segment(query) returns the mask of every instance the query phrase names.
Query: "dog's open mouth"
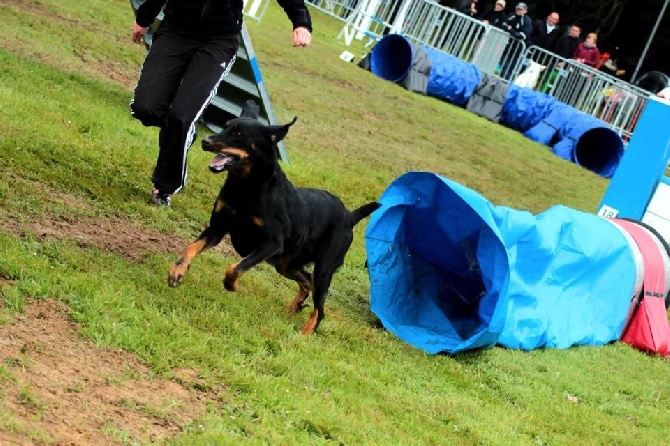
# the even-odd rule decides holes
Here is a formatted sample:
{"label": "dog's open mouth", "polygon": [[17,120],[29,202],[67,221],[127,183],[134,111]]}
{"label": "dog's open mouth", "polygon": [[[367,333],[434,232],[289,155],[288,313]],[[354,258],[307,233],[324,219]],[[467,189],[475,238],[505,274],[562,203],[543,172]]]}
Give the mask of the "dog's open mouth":
{"label": "dog's open mouth", "polygon": [[218,153],[214,159],[210,162],[209,167],[210,171],[217,173],[224,171],[228,167],[236,162],[239,158],[235,155],[223,153]]}

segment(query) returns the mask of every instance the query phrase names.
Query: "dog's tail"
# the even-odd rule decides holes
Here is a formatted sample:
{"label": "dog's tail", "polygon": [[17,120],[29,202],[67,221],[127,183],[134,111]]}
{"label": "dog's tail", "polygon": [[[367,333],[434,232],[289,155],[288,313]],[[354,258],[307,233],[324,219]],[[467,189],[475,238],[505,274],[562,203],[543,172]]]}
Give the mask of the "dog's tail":
{"label": "dog's tail", "polygon": [[368,216],[382,205],[377,202],[371,202],[356,209],[351,212],[352,216],[352,226],[356,225],[359,221]]}

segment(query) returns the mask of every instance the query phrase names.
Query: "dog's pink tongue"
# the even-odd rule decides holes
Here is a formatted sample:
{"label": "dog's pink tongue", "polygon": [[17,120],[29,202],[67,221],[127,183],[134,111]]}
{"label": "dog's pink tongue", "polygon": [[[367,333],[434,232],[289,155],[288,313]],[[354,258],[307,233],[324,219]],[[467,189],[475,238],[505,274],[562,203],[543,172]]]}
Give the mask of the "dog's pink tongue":
{"label": "dog's pink tongue", "polygon": [[211,168],[216,168],[220,169],[224,167],[230,161],[230,157],[228,157],[225,155],[221,154],[217,154],[217,155],[211,162],[209,166]]}

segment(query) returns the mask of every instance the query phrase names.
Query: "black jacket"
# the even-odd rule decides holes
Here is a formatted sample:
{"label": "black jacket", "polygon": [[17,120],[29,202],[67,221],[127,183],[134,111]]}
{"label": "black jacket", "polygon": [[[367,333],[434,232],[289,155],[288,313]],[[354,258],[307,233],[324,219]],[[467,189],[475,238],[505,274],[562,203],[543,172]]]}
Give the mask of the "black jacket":
{"label": "black jacket", "polygon": [[555,48],[556,42],[560,36],[561,31],[557,25],[551,32],[547,32],[546,20],[535,20],[532,30],[531,39],[532,44],[549,51],[551,51]]}
{"label": "black jacket", "polygon": [[566,59],[572,59],[574,54],[577,47],[581,41],[581,39],[564,34],[556,40],[553,51],[560,56]]}
{"label": "black jacket", "polygon": [[504,10],[498,11],[493,10],[495,9],[490,9],[482,14],[480,17],[481,20],[487,20],[491,26],[501,28],[507,31],[507,29],[504,25],[507,18],[507,14]]}
{"label": "black jacket", "polygon": [[458,0],[455,5],[453,9],[457,10],[459,12],[471,17],[474,17],[478,14],[473,14],[472,11],[472,0]]}
{"label": "black jacket", "polygon": [[[238,34],[241,30],[243,15],[243,0],[147,0],[137,8],[136,19],[137,24],[145,27],[151,25],[164,6],[164,23],[177,28],[186,33],[193,34],[221,35]],[[293,24],[293,28],[304,27],[311,31],[311,18],[303,0],[277,0],[282,7]]]}
{"label": "black jacket", "polygon": [[530,19],[527,15],[510,14],[505,22],[505,26],[508,26],[508,31],[514,39],[521,40],[525,42],[527,46],[530,45],[530,38],[532,31],[532,23]]}

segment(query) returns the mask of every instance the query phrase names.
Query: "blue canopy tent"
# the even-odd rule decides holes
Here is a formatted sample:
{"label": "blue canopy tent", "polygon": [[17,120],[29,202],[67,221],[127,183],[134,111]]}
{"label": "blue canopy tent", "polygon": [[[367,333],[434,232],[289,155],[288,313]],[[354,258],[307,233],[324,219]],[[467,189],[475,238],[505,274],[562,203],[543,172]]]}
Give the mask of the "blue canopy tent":
{"label": "blue canopy tent", "polygon": [[564,348],[574,345],[601,345],[619,339],[632,296],[639,292],[635,260],[625,236],[612,223],[596,216],[558,205],[536,216],[528,212],[493,205],[477,193],[459,184],[431,173],[412,172],[399,177],[389,186],[380,199],[382,207],[374,213],[366,230],[366,243],[371,289],[371,309],[387,329],[408,343],[429,353],[453,353],[499,345],[526,350],[543,347]]}

